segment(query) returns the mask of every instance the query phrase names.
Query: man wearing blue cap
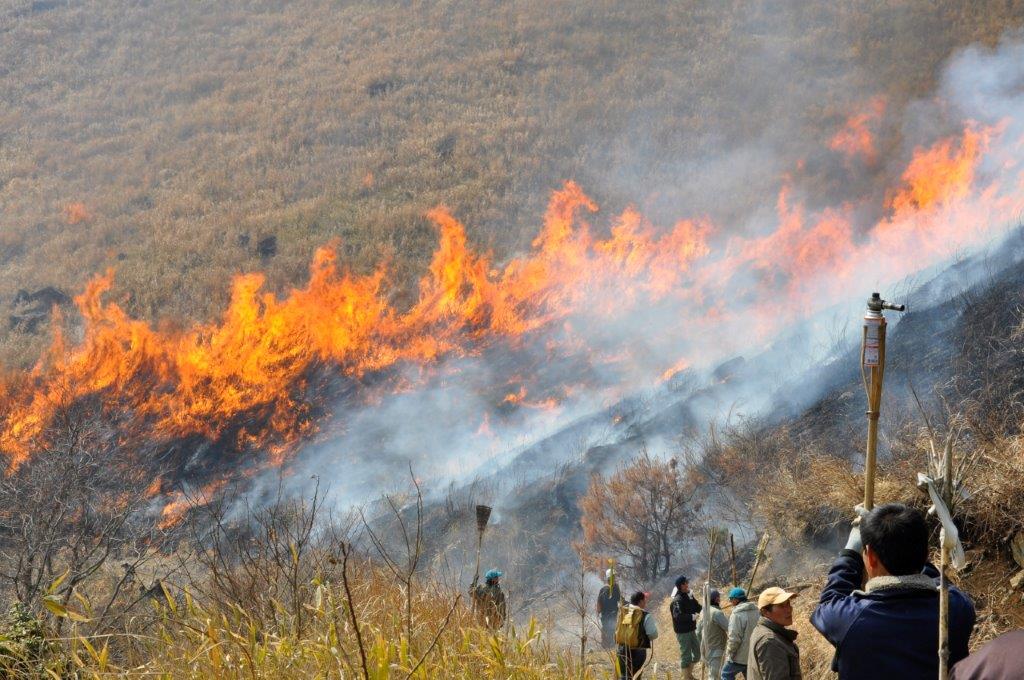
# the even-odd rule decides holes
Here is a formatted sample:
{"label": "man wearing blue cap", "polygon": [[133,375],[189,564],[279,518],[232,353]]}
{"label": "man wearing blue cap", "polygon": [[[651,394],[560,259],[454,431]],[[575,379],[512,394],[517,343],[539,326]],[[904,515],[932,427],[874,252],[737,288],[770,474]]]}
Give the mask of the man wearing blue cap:
{"label": "man wearing blue cap", "polygon": [[500,628],[504,623],[507,613],[505,596],[499,585],[500,579],[504,573],[496,569],[492,569],[485,573],[485,585],[475,585],[470,592],[477,614],[484,625],[492,630]]}
{"label": "man wearing blue cap", "polygon": [[739,587],[734,587],[728,592],[728,597],[733,606],[733,610],[729,621],[726,648],[725,661],[721,675],[722,680],[734,680],[739,673],[747,678],[747,662],[751,635],[758,622],[760,614],[755,604],[748,601],[746,591]]}

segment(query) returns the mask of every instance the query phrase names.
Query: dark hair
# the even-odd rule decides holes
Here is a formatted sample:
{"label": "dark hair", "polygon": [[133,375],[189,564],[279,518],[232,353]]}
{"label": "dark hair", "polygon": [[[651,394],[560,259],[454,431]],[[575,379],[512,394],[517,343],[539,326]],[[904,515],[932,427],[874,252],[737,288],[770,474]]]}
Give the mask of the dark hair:
{"label": "dark hair", "polygon": [[646,598],[646,593],[643,591],[636,591],[631,595],[630,600],[630,604],[637,605]]}
{"label": "dark hair", "polygon": [[920,573],[927,561],[929,549],[928,544],[929,533],[923,514],[919,511],[902,504],[893,503],[877,507],[861,521],[861,537],[864,546],[869,546],[889,573],[898,576]]}

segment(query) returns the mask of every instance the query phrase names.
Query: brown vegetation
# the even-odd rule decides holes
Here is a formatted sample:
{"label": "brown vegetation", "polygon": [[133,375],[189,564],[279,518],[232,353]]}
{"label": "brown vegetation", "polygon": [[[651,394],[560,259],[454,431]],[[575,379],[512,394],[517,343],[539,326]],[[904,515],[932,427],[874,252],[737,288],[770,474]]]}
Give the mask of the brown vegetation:
{"label": "brown vegetation", "polygon": [[583,543],[590,554],[609,556],[625,560],[622,569],[638,583],[652,584],[674,567],[672,559],[681,543],[699,534],[695,519],[700,508],[698,496],[699,481],[678,465],[676,460],[658,461],[645,454],[612,474],[606,479],[594,474],[586,494],[580,500]]}
{"label": "brown vegetation", "polygon": [[[893,110],[932,89],[938,65],[955,47],[979,40],[991,44],[1022,15],[1020,1],[930,2],[923,0],[753,7],[728,3],[608,2],[420,3],[222,2],[206,7],[182,0],[157,3],[34,2],[17,0],[0,14],[0,69],[5,95],[0,105],[0,196],[4,225],[0,239],[0,300],[9,300],[17,288],[53,285],[76,291],[85,278],[114,265],[120,293],[133,317],[183,320],[206,318],[224,307],[231,273],[266,268],[272,289],[300,282],[315,246],[340,237],[344,259],[363,271],[385,260],[401,285],[417,281],[436,238],[423,213],[443,202],[471,227],[470,239],[501,258],[525,247],[548,190],[575,177],[613,210],[628,201],[645,201],[655,218],[707,213],[740,214],[747,207],[735,192],[705,191],[696,176],[680,182],[682,160],[720,155],[723,144],[776,135],[788,142],[776,150],[775,168],[785,168],[833,134],[853,107],[882,92]],[[0,356],[8,363],[30,364],[38,357],[38,339],[28,332],[0,331]],[[765,168],[741,182],[775,190],[775,169]],[[276,256],[260,257],[258,243],[276,235]]]}
{"label": "brown vegetation", "polygon": [[[774,536],[773,560],[754,589],[777,582],[805,593],[795,607],[806,677],[828,677],[832,648],[808,623],[834,547],[848,532],[854,506],[863,500],[863,472],[852,462],[830,455],[827,447],[797,445],[784,429],[761,429],[750,427],[722,437],[707,463],[711,470],[730,470],[724,493],[749,493],[753,520],[767,525]],[[1019,511],[1024,485],[1020,435],[1001,437],[991,442],[961,441],[959,455],[977,463],[965,467],[964,487],[971,493],[956,505],[954,515],[970,559],[966,571],[956,576],[978,604],[980,624],[971,642],[974,648],[1007,629],[1024,625],[1024,597],[1009,587],[1009,578],[1015,569],[1008,549],[1008,539],[1024,529],[1024,517]],[[890,437],[892,455],[881,461],[876,480],[876,502],[904,502],[926,510],[930,502],[916,485],[917,472],[928,472],[933,453],[928,428],[922,424],[908,427]],[[753,442],[760,442],[760,450],[752,457]]]}
{"label": "brown vegetation", "polygon": [[[481,628],[466,604],[460,586],[408,571],[394,571],[392,557],[375,560],[351,542],[351,522],[332,522],[318,494],[308,501],[287,501],[280,497],[263,510],[247,512],[227,501],[195,510],[190,530],[179,542],[175,551],[145,565],[134,576],[145,583],[155,577],[153,584],[116,603],[120,616],[114,626],[95,598],[118,579],[109,569],[86,588],[80,584],[68,588],[61,577],[46,589],[45,599],[16,607],[0,624],[0,671],[7,677],[96,677],[100,676],[190,678],[227,677],[252,678],[433,678],[505,677],[519,679],[604,678],[608,660],[601,654],[576,656],[553,645],[532,620],[521,631],[511,626],[495,633]],[[415,564],[420,547],[408,542],[407,563]],[[377,538],[405,544],[401,534]],[[67,588],[72,596],[58,598]]]}

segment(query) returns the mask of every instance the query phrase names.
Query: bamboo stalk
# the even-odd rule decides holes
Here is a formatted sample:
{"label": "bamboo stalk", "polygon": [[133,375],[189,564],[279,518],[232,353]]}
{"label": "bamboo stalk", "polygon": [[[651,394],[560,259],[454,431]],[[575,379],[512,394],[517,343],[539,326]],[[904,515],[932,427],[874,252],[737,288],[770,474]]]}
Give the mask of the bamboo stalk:
{"label": "bamboo stalk", "polygon": [[714,555],[719,537],[719,531],[715,528],[711,529],[709,555],[709,560],[707,577],[707,581],[710,583],[711,581]]}
{"label": "bamboo stalk", "polygon": [[940,573],[940,582],[939,631],[939,680],[948,680],[949,642],[949,584],[946,574],[948,559],[948,551],[944,545],[941,550]]}
{"label": "bamboo stalk", "polygon": [[700,647],[701,657],[704,661],[705,669],[707,664],[708,648],[708,629],[711,624],[710,601],[710,593],[711,587],[714,556],[719,536],[719,530],[712,528],[710,532],[709,540],[710,544],[709,549],[709,557],[707,577],[703,589],[702,603]]}
{"label": "bamboo stalk", "polygon": [[736,556],[735,551],[734,537],[731,531],[729,535],[730,543],[730,553],[731,575],[731,582],[733,585],[737,585]]}
{"label": "bamboo stalk", "polygon": [[[939,595],[940,599],[939,616],[939,680],[948,680],[949,667],[949,584],[946,573],[949,560],[949,551],[946,545],[945,528],[940,533],[941,546],[940,579]],[[947,508],[952,508],[953,482],[953,464],[952,445],[949,441],[944,449],[943,470],[943,500]]]}
{"label": "bamboo stalk", "polygon": [[[883,385],[886,343],[886,324],[883,317],[878,330],[879,336],[879,358],[878,365],[867,368],[864,378],[868,407],[867,415],[868,419],[868,428],[867,447],[865,463],[864,509],[871,510],[874,506],[874,499],[877,453],[878,426]],[[867,341],[867,326],[864,326],[864,343],[862,347],[862,372],[864,351]]]}
{"label": "bamboo stalk", "polygon": [[760,539],[755,556],[755,560],[750,573],[746,588],[748,595],[750,594],[756,573],[767,546],[769,539],[769,534],[766,530]]}

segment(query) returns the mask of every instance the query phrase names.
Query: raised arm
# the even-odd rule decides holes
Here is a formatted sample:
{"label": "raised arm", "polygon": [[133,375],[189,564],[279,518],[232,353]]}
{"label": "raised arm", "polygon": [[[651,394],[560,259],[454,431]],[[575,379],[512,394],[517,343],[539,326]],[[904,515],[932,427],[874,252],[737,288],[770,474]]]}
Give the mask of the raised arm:
{"label": "raised arm", "polygon": [[860,553],[850,549],[844,549],[837,558],[829,572],[826,584],[820,595],[819,602],[811,618],[811,624],[835,646],[839,646],[844,638],[849,627],[855,621],[861,606],[851,594],[861,586],[863,581],[864,567]]}

